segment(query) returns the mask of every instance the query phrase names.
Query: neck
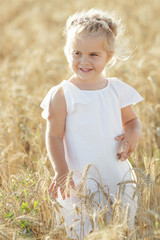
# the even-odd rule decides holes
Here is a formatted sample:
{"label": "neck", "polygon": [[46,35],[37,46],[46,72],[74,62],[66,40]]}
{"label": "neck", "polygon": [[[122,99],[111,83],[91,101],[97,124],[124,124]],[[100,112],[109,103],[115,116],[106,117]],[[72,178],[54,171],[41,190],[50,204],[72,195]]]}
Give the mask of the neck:
{"label": "neck", "polygon": [[73,78],[74,80],[77,84],[89,86],[96,86],[100,84],[106,80],[104,76],[102,75],[98,77],[100,78],[93,79],[93,78],[85,80],[86,79],[83,79],[79,78],[76,74],[72,76],[72,80]]}
{"label": "neck", "polygon": [[74,75],[68,80],[70,81],[75,84],[75,85],[81,89],[90,90],[95,90],[103,88],[106,86],[107,86],[108,82],[106,78],[103,76],[96,81],[90,80],[92,81],[88,81],[82,80],[76,77],[78,76]]}

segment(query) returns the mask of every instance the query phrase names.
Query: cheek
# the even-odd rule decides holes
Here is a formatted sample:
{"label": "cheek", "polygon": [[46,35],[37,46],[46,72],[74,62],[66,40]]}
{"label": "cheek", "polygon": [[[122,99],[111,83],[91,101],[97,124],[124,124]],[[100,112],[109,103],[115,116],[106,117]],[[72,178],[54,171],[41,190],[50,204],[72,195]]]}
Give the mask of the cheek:
{"label": "cheek", "polygon": [[73,58],[71,62],[72,66],[76,66],[79,62],[79,60],[77,58]]}
{"label": "cheek", "polygon": [[96,66],[100,68],[102,68],[106,65],[106,61],[102,59],[103,60],[100,60],[96,62],[95,63]]}
{"label": "cheek", "polygon": [[71,70],[76,70],[78,62],[78,61],[72,58],[69,63],[69,66]]}

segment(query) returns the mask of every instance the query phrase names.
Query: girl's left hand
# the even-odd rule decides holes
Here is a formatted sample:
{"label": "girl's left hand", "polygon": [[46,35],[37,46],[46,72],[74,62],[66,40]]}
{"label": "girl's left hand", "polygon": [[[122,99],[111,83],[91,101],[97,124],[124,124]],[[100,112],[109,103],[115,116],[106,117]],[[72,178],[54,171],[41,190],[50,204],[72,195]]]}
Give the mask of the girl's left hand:
{"label": "girl's left hand", "polygon": [[123,151],[119,153],[117,153],[117,155],[121,161],[125,161],[131,154],[134,150],[139,140],[141,135],[140,134],[140,133],[134,130],[129,130],[131,131],[128,131],[119,136],[115,137],[115,140],[120,141],[121,141],[120,144],[120,149],[123,149]]}

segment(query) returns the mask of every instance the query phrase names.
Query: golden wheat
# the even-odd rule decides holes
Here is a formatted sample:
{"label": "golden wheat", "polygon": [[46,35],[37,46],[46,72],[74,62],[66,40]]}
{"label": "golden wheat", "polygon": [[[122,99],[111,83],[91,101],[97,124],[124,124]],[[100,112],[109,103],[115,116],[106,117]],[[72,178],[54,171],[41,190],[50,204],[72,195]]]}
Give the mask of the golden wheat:
{"label": "golden wheat", "polygon": [[[90,166],[89,165],[82,177],[82,182],[79,189],[79,196],[83,201],[84,208],[95,230],[86,239],[90,240],[105,239],[115,240],[128,239],[144,239],[148,240],[155,239],[160,239],[160,131],[160,120],[159,116],[160,108],[160,84],[159,80],[160,74],[159,66],[160,58],[159,52],[160,48],[159,21],[160,4],[158,0],[135,0],[107,1],[103,0],[73,1],[53,0],[49,1],[37,0],[0,0],[0,109],[0,229],[0,239],[20,240],[24,239],[51,240],[68,240],[64,226],[64,220],[61,214],[61,206],[53,197],[48,195],[48,190],[54,175],[53,170],[47,156],[45,145],[45,123],[41,117],[40,103],[50,87],[69,77],[70,73],[63,51],[65,40],[61,35],[68,16],[78,10],[87,9],[94,7],[106,10],[116,10],[117,14],[122,17],[122,21],[126,26],[126,36],[129,40],[133,56],[126,62],[117,62],[114,68],[107,73],[111,76],[116,76],[135,87],[146,100],[134,107],[143,124],[143,135],[141,141],[132,155],[130,160],[136,171],[137,181],[134,194],[138,196],[138,209],[135,222],[135,227],[133,231],[128,230],[127,222],[128,208],[123,209],[118,197],[113,205],[112,203],[98,210],[90,208],[95,205],[95,193],[88,192],[84,195],[82,189],[85,184]],[[108,224],[106,220],[106,213],[111,206],[112,208],[111,222]],[[74,208],[77,216],[82,216],[82,210],[76,204]],[[108,200],[108,196],[100,185],[99,192]],[[72,176],[71,172],[67,180],[67,189]],[[57,224],[57,214],[62,224]],[[98,232],[96,226],[100,228]]]}

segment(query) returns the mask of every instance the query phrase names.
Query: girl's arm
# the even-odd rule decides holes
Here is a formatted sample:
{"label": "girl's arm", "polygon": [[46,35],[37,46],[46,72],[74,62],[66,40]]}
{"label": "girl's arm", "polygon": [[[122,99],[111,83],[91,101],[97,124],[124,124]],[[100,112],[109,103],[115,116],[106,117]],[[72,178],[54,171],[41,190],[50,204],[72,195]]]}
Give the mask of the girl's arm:
{"label": "girl's arm", "polygon": [[121,109],[122,120],[124,132],[123,134],[115,138],[115,140],[121,141],[121,145],[123,148],[123,152],[117,153],[117,156],[123,161],[127,159],[131,154],[134,150],[137,144],[141,137],[142,133],[142,128],[141,123],[131,105]]}
{"label": "girl's arm", "polygon": [[55,197],[59,197],[58,196],[57,192],[59,187],[63,199],[65,199],[65,192],[64,194],[65,186],[65,182],[68,172],[68,168],[65,159],[63,140],[65,130],[66,114],[67,116],[66,105],[64,95],[62,87],[59,87],[52,97],[51,104],[50,102],[49,116],[47,121],[46,138],[46,144],[48,155],[55,172],[54,180],[50,187],[49,193],[53,192]]}

